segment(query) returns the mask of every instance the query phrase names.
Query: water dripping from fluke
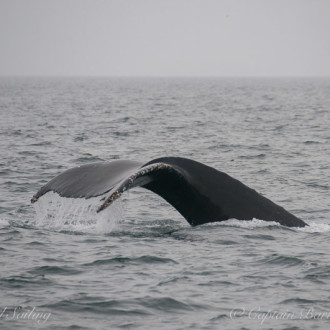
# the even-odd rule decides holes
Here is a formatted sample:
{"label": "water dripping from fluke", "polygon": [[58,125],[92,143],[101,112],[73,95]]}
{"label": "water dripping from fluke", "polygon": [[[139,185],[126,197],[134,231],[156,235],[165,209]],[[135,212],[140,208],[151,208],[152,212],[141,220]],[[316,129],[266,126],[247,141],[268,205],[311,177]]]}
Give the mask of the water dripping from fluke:
{"label": "water dripping from fluke", "polygon": [[96,211],[99,206],[101,197],[89,198],[90,199],[76,198],[68,198],[59,196],[57,193],[50,192],[41,197],[38,203],[33,204],[35,211],[34,225],[37,227],[58,231],[80,232],[87,233],[106,234],[118,229],[123,218],[123,208],[121,200],[116,200],[106,212],[97,213]]}

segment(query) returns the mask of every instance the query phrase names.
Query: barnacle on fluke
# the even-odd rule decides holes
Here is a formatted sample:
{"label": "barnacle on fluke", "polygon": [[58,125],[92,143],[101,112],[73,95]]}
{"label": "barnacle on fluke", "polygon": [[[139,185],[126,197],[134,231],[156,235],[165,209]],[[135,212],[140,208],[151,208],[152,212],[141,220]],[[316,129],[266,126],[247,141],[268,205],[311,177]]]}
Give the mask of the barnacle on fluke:
{"label": "barnacle on fluke", "polygon": [[60,174],[44,186],[32,197],[31,202],[35,202],[43,195],[49,191],[53,191],[64,197],[85,198],[95,197],[108,194],[104,202],[99,208],[98,212],[102,211],[122,195],[125,191],[137,186],[145,188],[159,195],[179,211],[191,225],[197,225],[205,223],[226,220],[232,218],[243,220],[250,220],[254,218],[267,221],[274,221],[286,226],[295,227],[304,227],[306,223],[271,201],[232,177],[211,167],[187,158],[173,157],[165,157],[156,159],[144,164],[135,161],[123,160],[90,164],[70,169]]}

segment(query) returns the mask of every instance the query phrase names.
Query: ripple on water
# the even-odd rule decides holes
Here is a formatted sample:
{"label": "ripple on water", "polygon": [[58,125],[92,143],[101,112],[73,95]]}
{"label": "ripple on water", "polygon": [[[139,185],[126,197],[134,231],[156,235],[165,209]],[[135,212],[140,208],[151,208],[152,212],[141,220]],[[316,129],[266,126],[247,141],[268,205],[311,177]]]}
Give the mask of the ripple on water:
{"label": "ripple on water", "polygon": [[0,279],[0,287],[4,288],[17,289],[23,289],[25,290],[29,288],[43,287],[47,286],[54,285],[54,281],[39,274],[35,276],[12,276]]}
{"label": "ripple on water", "polygon": [[287,267],[291,267],[303,264],[305,263],[305,261],[297,257],[280,255],[276,254],[273,254],[269,256],[258,261],[260,262],[257,263],[266,264],[272,266],[277,266],[279,265]]}
{"label": "ripple on water", "polygon": [[276,238],[274,236],[262,234],[254,234],[252,235],[245,235],[243,236],[250,239],[265,240],[276,240]]}
{"label": "ripple on water", "polygon": [[48,265],[44,266],[36,267],[28,271],[30,274],[43,275],[65,275],[69,276],[70,275],[74,275],[82,273],[83,272],[73,267],[61,266],[46,266]]}
{"label": "ripple on water", "polygon": [[118,315],[127,315],[125,316],[134,315],[132,316],[141,315],[148,315],[149,313],[143,309],[137,304],[133,301],[117,300],[107,300],[97,297],[87,296],[82,293],[79,297],[74,296],[69,299],[64,299],[52,304],[47,304],[40,307],[45,308],[52,310],[56,310],[73,313],[90,313],[95,314]]}
{"label": "ripple on water", "polygon": [[73,298],[61,300],[53,304],[48,304],[39,307],[55,310],[68,311],[68,310],[72,313],[76,313],[87,312],[95,314],[118,315],[150,315],[161,312],[164,313],[169,313],[178,314],[184,312],[188,312],[207,309],[207,306],[202,304],[196,303],[192,301],[183,301],[169,297],[147,297],[128,299],[107,300],[100,297],[96,297],[82,295],[78,297],[73,296]]}
{"label": "ripple on water", "polygon": [[112,264],[117,264],[122,265],[126,264],[135,265],[146,264],[173,263],[177,263],[177,262],[169,258],[163,258],[156,256],[142,256],[140,257],[135,258],[121,257],[117,257],[113,258],[96,260],[92,262],[84,264],[82,265],[85,266],[105,265]]}
{"label": "ripple on water", "polygon": [[306,274],[304,278],[316,282],[320,283],[324,283],[325,281],[330,279],[330,266],[326,266],[328,265],[324,266],[310,268],[305,272]]}

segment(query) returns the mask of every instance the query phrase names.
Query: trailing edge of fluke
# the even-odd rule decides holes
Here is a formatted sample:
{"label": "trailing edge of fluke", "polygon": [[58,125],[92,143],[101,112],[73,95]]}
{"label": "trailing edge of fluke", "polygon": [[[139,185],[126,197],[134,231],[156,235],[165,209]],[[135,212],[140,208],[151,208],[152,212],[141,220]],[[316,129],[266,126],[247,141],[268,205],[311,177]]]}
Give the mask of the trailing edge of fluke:
{"label": "trailing edge of fluke", "polygon": [[98,212],[102,211],[126,191],[137,186],[145,188],[159,195],[169,203],[193,226],[211,222],[221,221],[230,219],[247,220],[258,219],[268,221],[274,221],[289,227],[305,227],[306,223],[284,209],[232,177],[211,167],[190,159],[177,157],[165,157],[156,159],[144,164],[139,162],[127,160],[117,160],[110,162],[104,162],[88,164],[70,169],[58,175],[41,188],[31,199],[32,203],[36,202],[41,196],[50,191],[57,192],[61,197],[82,198],[88,198],[106,195],[105,202],[99,207]]}

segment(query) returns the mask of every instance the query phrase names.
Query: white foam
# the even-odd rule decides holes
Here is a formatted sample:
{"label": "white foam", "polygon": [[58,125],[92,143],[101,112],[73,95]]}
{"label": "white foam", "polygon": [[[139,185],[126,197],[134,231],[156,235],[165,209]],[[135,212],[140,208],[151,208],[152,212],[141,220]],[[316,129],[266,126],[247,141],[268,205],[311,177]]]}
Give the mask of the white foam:
{"label": "white foam", "polygon": [[[275,226],[280,226],[282,225],[276,222],[260,220],[256,219],[250,220],[241,220],[231,219],[226,221],[210,223],[212,224],[209,225],[216,225],[231,226],[251,229],[255,228]],[[302,227],[289,227],[292,229],[298,230],[304,232],[311,233],[315,233],[319,232],[321,233],[330,231],[330,224],[324,223],[318,223],[312,222],[307,224],[310,226]]]}
{"label": "white foam", "polygon": [[229,220],[218,222],[214,222],[214,224],[218,225],[231,226],[245,228],[251,229],[255,228],[264,227],[276,226],[280,226],[280,224],[276,222],[270,221],[258,220],[260,219],[245,220],[229,219]]}
{"label": "white foam", "polygon": [[3,228],[8,226],[9,225],[9,221],[5,219],[1,219],[0,217],[0,228]]}
{"label": "white foam", "polygon": [[[53,192],[49,192],[40,198],[37,202],[33,204],[36,214],[34,224],[39,227],[60,231],[64,230],[82,232],[103,234],[118,230],[120,229],[120,224],[123,218],[123,209],[122,200],[118,199],[112,205],[101,212],[97,213],[98,207],[102,204],[101,197],[88,199],[78,198],[64,198]],[[281,226],[278,222],[266,221],[257,219],[249,220],[244,220],[230,219],[225,221],[209,223],[208,226],[229,226],[250,229],[266,227]],[[320,223],[310,222],[309,226],[298,228],[291,228],[307,233],[330,232],[330,224],[324,223]],[[8,226],[9,222],[4,219],[0,219],[0,228]]]}
{"label": "white foam", "polygon": [[307,224],[310,225],[305,227],[300,228],[296,228],[300,231],[311,233],[314,233],[321,232],[319,233],[328,232],[330,231],[330,224],[324,223],[318,223],[312,222]]}
{"label": "white foam", "polygon": [[53,192],[49,192],[40,198],[37,202],[33,204],[36,214],[34,224],[39,227],[56,230],[63,230],[94,233],[108,233],[118,228],[119,224],[123,217],[123,209],[120,200],[114,202],[110,207],[99,213],[97,213],[97,209],[102,203],[99,198],[92,198],[88,199],[78,198],[64,198]]}

